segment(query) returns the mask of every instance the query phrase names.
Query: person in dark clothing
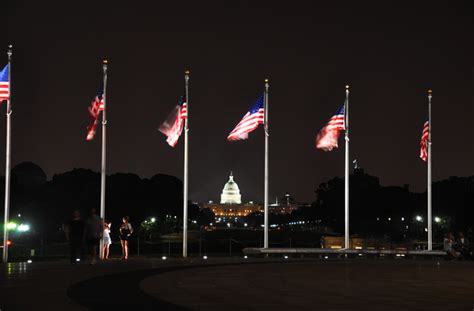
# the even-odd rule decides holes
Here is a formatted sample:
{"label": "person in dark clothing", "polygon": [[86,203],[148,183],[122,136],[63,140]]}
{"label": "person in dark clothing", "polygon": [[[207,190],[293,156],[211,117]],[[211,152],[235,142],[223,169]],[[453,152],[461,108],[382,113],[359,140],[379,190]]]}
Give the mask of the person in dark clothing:
{"label": "person in dark clothing", "polygon": [[128,216],[124,216],[123,218],[123,222],[119,228],[121,244],[122,248],[122,259],[127,260],[128,258],[128,245],[130,237],[133,232],[133,228],[129,222],[129,218]]}
{"label": "person in dark clothing", "polygon": [[91,257],[91,261],[90,264],[94,265],[97,261],[96,259],[97,255],[97,251],[99,248],[100,240],[102,239],[103,231],[103,221],[96,213],[95,207],[90,210],[90,215],[85,222],[85,226],[84,237],[89,249]]}
{"label": "person in dark clothing", "polygon": [[70,244],[70,259],[72,264],[76,263],[78,259],[82,258],[83,240],[84,233],[85,223],[82,219],[79,210],[74,210],[72,218],[67,224],[65,232],[66,234],[66,238]]}
{"label": "person in dark clothing", "polygon": [[463,259],[468,259],[470,258],[469,245],[469,240],[464,236],[463,232],[459,232],[458,234],[458,238],[456,242],[456,246],[457,250],[461,255]]}

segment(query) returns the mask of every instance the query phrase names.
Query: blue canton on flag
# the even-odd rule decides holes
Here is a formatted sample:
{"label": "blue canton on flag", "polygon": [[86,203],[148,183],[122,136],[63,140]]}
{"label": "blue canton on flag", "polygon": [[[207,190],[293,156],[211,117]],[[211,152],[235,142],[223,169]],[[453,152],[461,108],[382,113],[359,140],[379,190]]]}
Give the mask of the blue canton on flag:
{"label": "blue canton on flag", "polygon": [[4,100],[8,100],[10,95],[9,92],[9,65],[6,65],[0,72],[0,102]]}
{"label": "blue canton on flag", "polygon": [[248,138],[248,134],[253,131],[257,128],[259,124],[263,124],[265,119],[264,112],[264,95],[262,94],[256,102],[242,119],[227,137],[227,140],[231,141],[238,140],[243,140]]}

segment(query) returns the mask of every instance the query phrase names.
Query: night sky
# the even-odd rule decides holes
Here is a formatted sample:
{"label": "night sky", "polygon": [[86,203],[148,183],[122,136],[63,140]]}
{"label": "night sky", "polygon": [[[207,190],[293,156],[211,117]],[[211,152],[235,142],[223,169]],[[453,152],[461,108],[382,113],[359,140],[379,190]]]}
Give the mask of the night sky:
{"label": "night sky", "polygon": [[[100,131],[93,142],[86,142],[86,127],[89,121],[87,108],[101,84],[101,60],[109,59],[108,116],[108,173],[131,172],[147,178],[159,172],[183,178],[183,141],[174,149],[165,144],[165,138],[157,129],[183,94],[185,69],[190,69],[190,199],[196,201],[217,200],[231,169],[241,189],[244,201],[263,201],[264,138],[261,126],[244,142],[227,142],[226,137],[262,92],[265,78],[270,78],[270,199],[290,192],[299,202],[312,201],[318,184],[344,172],[344,151],[342,138],[338,150],[326,153],[314,148],[315,135],[344,101],[344,86],[350,83],[351,160],[355,158],[366,172],[380,177],[382,185],[410,184],[414,191],[424,191],[426,183],[426,164],[418,158],[422,126],[427,116],[427,88],[433,88],[433,177],[435,181],[455,175],[474,175],[473,102],[473,1],[412,1],[404,5],[397,1],[368,2],[352,1],[254,1],[155,1],[145,4],[134,1],[18,1],[7,1],[0,12],[3,27],[0,36],[0,46],[5,51],[9,43],[14,44],[12,165],[31,160],[42,167],[48,176],[80,167],[100,170]],[[0,134],[0,154],[4,153],[5,137]],[[0,122],[4,129],[5,119],[3,104]],[[0,60],[2,67],[7,59],[5,53]]]}

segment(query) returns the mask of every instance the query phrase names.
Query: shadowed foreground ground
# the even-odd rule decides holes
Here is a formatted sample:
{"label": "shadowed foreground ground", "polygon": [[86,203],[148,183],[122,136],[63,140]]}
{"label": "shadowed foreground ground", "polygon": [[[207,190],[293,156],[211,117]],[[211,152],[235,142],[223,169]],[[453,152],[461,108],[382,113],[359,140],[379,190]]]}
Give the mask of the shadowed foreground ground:
{"label": "shadowed foreground ground", "polygon": [[239,259],[223,259],[203,260],[198,259],[164,261],[148,259],[138,259],[127,262],[113,261],[91,267],[86,265],[74,267],[61,263],[18,264],[3,267],[3,274],[0,286],[0,310],[28,310],[38,307],[54,310],[76,310],[132,307],[128,310],[320,310],[472,310],[474,306],[474,262],[455,262],[431,260],[371,260],[367,259],[339,260],[307,260],[287,261],[280,259],[257,259],[250,261]]}

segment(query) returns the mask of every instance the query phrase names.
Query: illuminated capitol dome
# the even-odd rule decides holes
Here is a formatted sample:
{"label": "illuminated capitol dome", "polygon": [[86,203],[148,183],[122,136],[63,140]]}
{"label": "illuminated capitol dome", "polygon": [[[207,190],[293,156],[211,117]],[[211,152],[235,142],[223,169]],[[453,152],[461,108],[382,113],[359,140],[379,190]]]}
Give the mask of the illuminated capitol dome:
{"label": "illuminated capitol dome", "polygon": [[232,172],[231,171],[228,182],[226,183],[224,187],[221,195],[221,199],[220,203],[223,204],[241,204],[241,196],[239,188],[236,182],[234,181]]}

